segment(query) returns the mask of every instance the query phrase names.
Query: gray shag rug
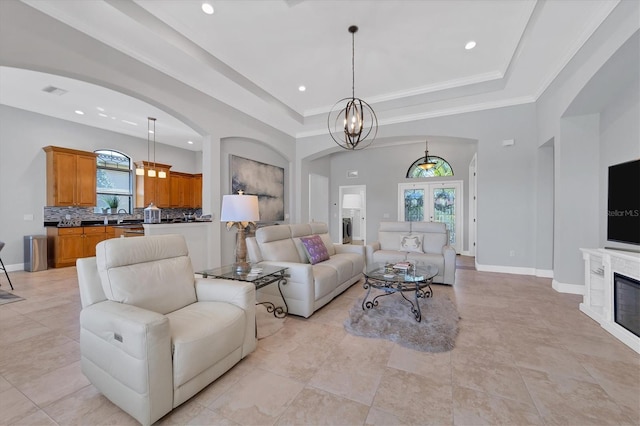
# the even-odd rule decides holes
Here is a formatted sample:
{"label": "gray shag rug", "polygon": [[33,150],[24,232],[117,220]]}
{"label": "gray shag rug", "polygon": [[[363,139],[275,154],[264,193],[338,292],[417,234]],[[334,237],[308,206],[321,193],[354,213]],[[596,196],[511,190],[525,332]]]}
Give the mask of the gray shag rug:
{"label": "gray shag rug", "polygon": [[[456,307],[446,295],[435,295],[430,298],[419,299],[422,316],[421,322],[417,322],[411,310],[410,304],[398,293],[378,298],[378,305],[370,309],[362,310],[362,299],[357,299],[349,312],[349,317],[344,322],[345,330],[352,334],[372,338],[384,338],[395,342],[404,347],[425,352],[446,352],[453,349],[458,332],[458,322],[460,317]],[[413,294],[407,292],[406,297],[412,299]],[[368,300],[372,299],[371,294]]]}

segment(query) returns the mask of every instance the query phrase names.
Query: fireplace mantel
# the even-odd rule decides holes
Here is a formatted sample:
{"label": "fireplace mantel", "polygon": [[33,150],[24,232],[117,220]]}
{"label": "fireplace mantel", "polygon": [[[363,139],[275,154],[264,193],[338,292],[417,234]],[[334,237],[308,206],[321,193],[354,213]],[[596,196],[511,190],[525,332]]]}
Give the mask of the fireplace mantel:
{"label": "fireplace mantel", "polygon": [[607,331],[640,354],[640,338],[615,322],[614,315],[614,273],[618,273],[636,280],[640,280],[640,253],[627,252],[609,249],[600,248],[598,249],[581,249],[585,263],[585,290],[583,301],[579,306],[580,310],[599,323]]}

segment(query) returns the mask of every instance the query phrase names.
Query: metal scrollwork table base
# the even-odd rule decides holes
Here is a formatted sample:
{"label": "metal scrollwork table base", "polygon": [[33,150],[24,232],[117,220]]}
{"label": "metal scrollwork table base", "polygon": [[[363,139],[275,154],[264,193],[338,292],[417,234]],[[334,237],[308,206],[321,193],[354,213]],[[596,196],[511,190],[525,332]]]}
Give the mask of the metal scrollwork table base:
{"label": "metal scrollwork table base", "polygon": [[[365,273],[365,281],[363,285],[367,292],[362,302],[362,310],[371,309],[379,305],[378,299],[382,297],[398,293],[410,304],[412,312],[417,322],[421,322],[422,313],[419,303],[419,299],[432,297],[433,293],[431,286],[433,278],[437,275],[438,271],[437,267],[430,265],[424,266],[414,266],[410,269],[404,270],[400,270],[382,266],[375,266]],[[372,287],[383,292],[380,294],[375,294],[371,300],[368,300],[371,294]],[[413,292],[413,301],[408,298],[405,293]]]}

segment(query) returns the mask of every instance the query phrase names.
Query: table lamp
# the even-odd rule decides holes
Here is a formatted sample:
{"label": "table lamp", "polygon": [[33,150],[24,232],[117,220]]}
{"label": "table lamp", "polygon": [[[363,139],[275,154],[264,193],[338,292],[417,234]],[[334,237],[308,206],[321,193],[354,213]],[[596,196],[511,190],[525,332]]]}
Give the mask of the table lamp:
{"label": "table lamp", "polygon": [[238,272],[246,272],[250,270],[250,266],[246,261],[247,251],[245,237],[245,229],[251,224],[255,225],[255,222],[259,220],[259,216],[258,197],[254,195],[244,195],[242,190],[236,195],[224,195],[222,200],[221,221],[226,222],[228,231],[234,226],[238,228],[236,246],[236,261],[235,265]]}

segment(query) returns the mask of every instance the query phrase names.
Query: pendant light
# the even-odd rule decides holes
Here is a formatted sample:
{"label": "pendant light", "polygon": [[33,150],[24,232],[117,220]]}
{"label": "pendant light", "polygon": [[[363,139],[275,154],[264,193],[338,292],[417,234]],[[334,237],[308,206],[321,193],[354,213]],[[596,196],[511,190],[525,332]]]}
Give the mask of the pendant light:
{"label": "pendant light", "polygon": [[[147,172],[148,177],[156,177],[155,162],[155,125],[156,119],[152,117],[148,117],[148,130],[147,134],[148,140],[148,162],[150,162],[150,134],[153,133],[153,147],[154,155],[153,168],[149,168]],[[151,124],[153,124],[153,130],[151,130]]]}
{"label": "pendant light", "polygon": [[[363,100],[355,97],[355,34],[358,30],[358,26],[352,25],[348,29],[352,36],[352,96],[349,98],[344,98],[338,101],[332,108],[329,114],[327,121],[329,133],[332,138],[341,148],[349,150],[356,150],[365,148],[374,140],[377,134],[378,121],[375,113],[369,104]],[[345,101],[346,104],[344,108],[338,109]]]}
{"label": "pendant light", "polygon": [[416,166],[424,170],[428,170],[436,166],[437,162],[432,159],[429,158],[428,151],[428,140],[426,140],[426,146],[424,162]]}
{"label": "pendant light", "polygon": [[[166,172],[162,170],[158,171],[157,170],[155,154],[156,148],[156,118],[148,117],[147,144],[147,149],[148,153],[147,158],[147,164],[149,167],[147,171],[147,177],[157,177],[163,179],[167,177]],[[145,176],[145,171],[144,166],[136,168],[135,172],[137,176]],[[151,134],[153,134],[153,162],[151,162]]]}

